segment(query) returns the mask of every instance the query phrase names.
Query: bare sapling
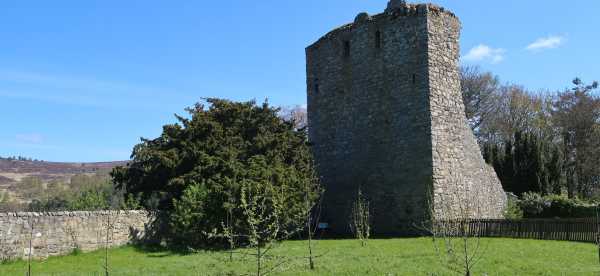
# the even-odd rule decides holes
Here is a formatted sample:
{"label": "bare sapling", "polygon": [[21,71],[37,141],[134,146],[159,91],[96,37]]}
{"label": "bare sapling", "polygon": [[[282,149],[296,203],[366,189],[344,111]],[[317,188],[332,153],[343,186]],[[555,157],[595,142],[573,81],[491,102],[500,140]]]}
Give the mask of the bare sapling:
{"label": "bare sapling", "polygon": [[224,230],[224,236],[226,239],[228,244],[229,262],[233,262],[233,257],[236,246],[236,242],[235,238],[234,229],[232,224],[233,219],[233,215],[231,210],[230,208],[227,212],[226,223],[223,228]]}
{"label": "bare sapling", "polygon": [[269,265],[265,263],[267,259],[275,259],[268,255],[275,243],[283,232],[281,221],[284,206],[282,192],[276,190],[278,188],[269,183],[264,183],[264,185],[259,185],[248,183],[243,183],[241,189],[241,208],[243,212],[248,229],[245,238],[247,238],[250,248],[253,248],[254,252],[249,254],[255,257],[257,276],[266,275],[272,272],[279,266],[283,264],[284,260],[279,260],[274,264]]}
{"label": "bare sapling", "polygon": [[361,246],[365,246],[370,236],[370,213],[369,204],[368,200],[364,197],[360,188],[359,188],[357,193],[357,197],[352,206],[351,215],[351,223],[350,227],[356,238],[361,241]]}
{"label": "bare sapling", "polygon": [[74,254],[79,254],[81,250],[78,241],[78,234],[76,230],[70,224],[66,224],[63,229],[63,230],[67,236],[71,241],[71,246],[72,248],[71,253]]}
{"label": "bare sapling", "polygon": [[[274,176],[262,176],[254,179],[248,178],[241,179],[234,177],[233,182],[237,188],[227,191],[228,199],[223,205],[226,216],[219,229],[214,229],[209,233],[202,233],[209,238],[218,240],[225,243],[229,257],[229,262],[233,262],[235,254],[239,254],[242,261],[251,256],[255,261],[255,273],[251,273],[258,276],[286,270],[286,266],[291,265],[292,258],[274,254],[273,249],[283,241],[306,230],[309,234],[308,249],[308,259],[309,265],[313,270],[314,264],[313,238],[316,230],[314,218],[319,216],[320,208],[319,200],[322,192],[316,177],[312,177],[296,179],[278,179]],[[302,182],[285,183],[289,180]]]}
{"label": "bare sapling", "polygon": [[104,234],[105,234],[104,239],[104,260],[103,268],[105,276],[109,276],[111,270],[109,260],[109,248],[111,247],[114,233],[114,230],[119,218],[120,212],[119,210],[107,210],[104,220],[105,229]]}
{"label": "bare sapling", "polygon": [[30,234],[29,239],[28,258],[27,263],[28,265],[27,276],[31,276],[31,265],[33,250],[32,241],[33,243],[34,229],[34,221],[33,217],[31,217],[30,222]]}
{"label": "bare sapling", "polygon": [[[240,184],[240,195],[239,204],[232,210],[231,214],[237,214],[237,218],[232,215],[222,225],[221,229],[208,233],[208,237],[223,239],[227,242],[230,261],[233,261],[233,253],[240,252],[245,260],[248,255],[254,258],[255,266],[254,274],[258,276],[268,275],[275,272],[285,270],[291,259],[287,257],[273,254],[272,250],[282,241],[302,231],[305,226],[304,220],[307,215],[303,212],[299,212],[293,217],[285,217],[287,207],[286,203],[290,200],[290,192],[286,191],[284,186],[278,186],[268,181],[259,183],[252,181],[243,180]],[[232,222],[236,220],[245,225],[241,227],[234,227]]]}
{"label": "bare sapling", "polygon": [[448,269],[459,274],[468,276],[472,275],[474,266],[484,257],[486,250],[480,235],[481,223],[478,218],[490,202],[486,197],[487,193],[480,188],[471,187],[466,179],[461,175],[455,175],[460,170],[453,170],[449,179],[448,187],[454,188],[434,193],[429,193],[431,197],[429,201],[431,221],[427,225],[426,229],[430,232],[435,250],[443,265]]}
{"label": "bare sapling", "polygon": [[[323,190],[319,183],[317,178],[315,177],[305,183],[305,193],[304,198],[305,216],[307,236],[308,258],[308,263],[311,270],[315,270],[315,260],[316,256],[314,254],[314,238],[317,230],[317,226],[319,222],[321,211],[321,206]],[[315,201],[314,194],[318,197]]]}

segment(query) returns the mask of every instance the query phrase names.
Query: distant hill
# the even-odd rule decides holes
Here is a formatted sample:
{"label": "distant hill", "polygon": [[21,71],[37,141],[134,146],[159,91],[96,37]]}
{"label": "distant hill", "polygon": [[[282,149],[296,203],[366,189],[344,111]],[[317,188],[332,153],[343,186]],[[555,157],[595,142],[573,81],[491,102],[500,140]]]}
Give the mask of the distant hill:
{"label": "distant hill", "polygon": [[47,161],[27,160],[19,160],[3,158],[0,158],[0,185],[17,182],[26,177],[33,176],[38,177],[44,181],[50,181],[56,179],[67,179],[72,176],[77,174],[100,173],[106,173],[116,166],[125,165],[128,161],[99,162],[87,163],[48,162]]}

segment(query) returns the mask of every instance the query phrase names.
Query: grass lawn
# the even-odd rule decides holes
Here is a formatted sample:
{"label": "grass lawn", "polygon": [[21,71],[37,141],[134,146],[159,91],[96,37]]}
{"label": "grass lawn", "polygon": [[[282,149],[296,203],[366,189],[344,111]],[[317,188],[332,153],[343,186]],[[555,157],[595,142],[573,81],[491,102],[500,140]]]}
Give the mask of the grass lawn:
{"label": "grass lawn", "polygon": [[[289,262],[283,267],[286,271],[277,271],[276,275],[454,275],[442,266],[429,238],[412,238],[408,239],[388,239],[370,240],[364,248],[355,240],[328,240],[316,241],[316,254],[321,256],[316,259],[316,270],[312,271],[308,270],[304,257],[306,252],[306,241],[288,241],[277,246],[273,253],[289,257]],[[499,239],[483,239],[482,244],[486,247],[485,256],[475,267],[475,275],[600,275],[597,248],[592,244],[557,241],[545,241],[497,238]],[[235,255],[233,262],[228,262],[228,255],[223,252],[202,252],[184,255],[168,251],[144,251],[134,247],[128,246],[109,250],[112,275],[235,275],[254,272],[255,260],[250,256]],[[103,275],[102,268],[104,251],[98,251],[89,253],[60,257],[54,257],[44,261],[36,262],[32,265],[32,275]],[[0,264],[0,275],[25,275],[27,263],[22,261]]]}

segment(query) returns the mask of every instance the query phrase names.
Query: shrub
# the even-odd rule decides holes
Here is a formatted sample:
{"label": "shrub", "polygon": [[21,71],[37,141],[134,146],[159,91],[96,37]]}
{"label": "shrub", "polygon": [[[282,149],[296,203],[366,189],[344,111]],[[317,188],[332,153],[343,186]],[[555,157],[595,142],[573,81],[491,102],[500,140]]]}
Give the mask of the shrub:
{"label": "shrub", "polygon": [[529,218],[577,218],[594,217],[596,214],[596,204],[584,202],[578,199],[570,199],[563,195],[550,195],[542,197],[538,194],[532,193],[525,193],[522,200],[518,203],[523,211],[524,217]]}
{"label": "shrub", "polygon": [[536,217],[540,215],[544,210],[545,206],[545,202],[543,198],[539,194],[535,193],[527,192],[522,195],[522,199],[519,203],[519,207],[523,210],[524,217]]}
{"label": "shrub", "polygon": [[303,212],[305,183],[313,180],[314,173],[305,130],[296,130],[294,122],[281,119],[278,115],[279,110],[266,104],[258,105],[253,102],[238,103],[220,99],[207,99],[208,107],[200,104],[186,110],[192,115],[190,119],[177,116],[179,123],[164,126],[162,135],[155,139],[145,139],[134,147],[131,162],[125,167],[115,168],[111,174],[118,189],[124,189],[128,194],[139,196],[143,205],[149,209],[158,208],[167,220],[162,223],[166,230],[162,237],[171,244],[194,248],[210,245],[209,233],[220,230],[229,215],[233,220],[226,222],[238,233],[246,233],[248,225],[244,222],[241,204],[241,184],[250,182],[259,185],[271,185],[286,195],[284,213],[277,218],[283,225]]}
{"label": "shrub", "polygon": [[512,198],[510,195],[508,198],[507,205],[504,211],[504,218],[509,219],[519,219],[523,218],[524,213],[522,209],[520,208],[519,203],[520,201],[513,194]]}

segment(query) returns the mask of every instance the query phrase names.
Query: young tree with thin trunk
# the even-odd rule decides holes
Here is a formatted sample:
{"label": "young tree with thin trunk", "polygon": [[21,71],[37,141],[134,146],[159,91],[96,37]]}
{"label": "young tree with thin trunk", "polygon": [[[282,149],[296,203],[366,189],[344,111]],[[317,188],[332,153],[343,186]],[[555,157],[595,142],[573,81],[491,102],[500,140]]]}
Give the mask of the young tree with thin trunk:
{"label": "young tree with thin trunk", "polygon": [[104,219],[104,229],[104,245],[103,268],[105,276],[109,276],[111,269],[109,261],[109,249],[111,246],[114,233],[115,226],[118,222],[119,217],[120,213],[120,210],[115,210],[109,209],[106,213]]}
{"label": "young tree with thin trunk", "polygon": [[[306,228],[305,231],[307,231],[307,238],[309,269],[313,270],[315,269],[315,265],[314,261],[316,257],[313,252],[314,236],[317,230],[321,212],[321,204],[322,196],[324,191],[319,184],[317,177],[314,177],[314,179],[309,179],[305,184],[305,194],[304,199]],[[315,201],[315,194],[317,198]]]}
{"label": "young tree with thin trunk", "polygon": [[448,179],[450,189],[442,191],[437,191],[437,194],[430,193],[429,205],[430,209],[430,221],[425,222],[422,228],[431,234],[434,248],[442,263],[448,270],[467,276],[472,275],[474,266],[485,256],[487,246],[481,238],[480,233],[481,224],[480,217],[492,201],[488,196],[484,186],[478,187],[472,184],[460,174],[458,170],[450,170],[451,174]]}
{"label": "young tree with thin trunk", "polygon": [[240,225],[233,225],[227,222],[222,223],[222,227],[207,234],[211,238],[228,242],[230,260],[233,260],[233,251],[238,251],[244,256],[252,256],[255,261],[255,276],[267,275],[280,270],[285,270],[284,266],[292,261],[289,257],[273,254],[273,248],[277,246],[279,242],[303,231],[306,226],[306,221],[312,208],[315,204],[319,189],[311,179],[304,179],[301,192],[284,183],[288,181],[298,181],[298,179],[289,179],[290,175],[280,174],[272,172],[285,171],[280,168],[266,168],[264,157],[258,157],[251,160],[248,169],[250,173],[244,177],[238,178],[240,190],[238,203],[232,205],[231,214],[235,214],[231,221],[238,221]]}
{"label": "young tree with thin trunk", "polygon": [[[299,230],[299,225],[287,225],[282,221],[285,204],[285,191],[266,182],[255,185],[258,183],[244,182],[241,187],[241,202],[240,206],[243,212],[247,226],[248,232],[243,235],[247,240],[249,247],[254,249],[255,253],[249,255],[255,256],[256,266],[256,276],[266,275],[273,272],[288,261],[285,257],[272,255],[271,252],[277,241],[288,237]],[[275,260],[274,264],[267,262],[267,260]]]}
{"label": "young tree with thin trunk", "polygon": [[33,217],[31,217],[30,222],[30,232],[29,243],[28,254],[28,258],[27,262],[28,266],[27,276],[31,276],[31,262],[33,251],[32,253],[33,248],[32,243],[33,242],[34,222]]}
{"label": "young tree with thin trunk", "polygon": [[361,241],[361,246],[365,246],[370,236],[370,213],[369,204],[368,200],[364,197],[360,188],[359,188],[357,193],[357,197],[352,206],[351,215],[351,223],[350,227],[356,238]]}

